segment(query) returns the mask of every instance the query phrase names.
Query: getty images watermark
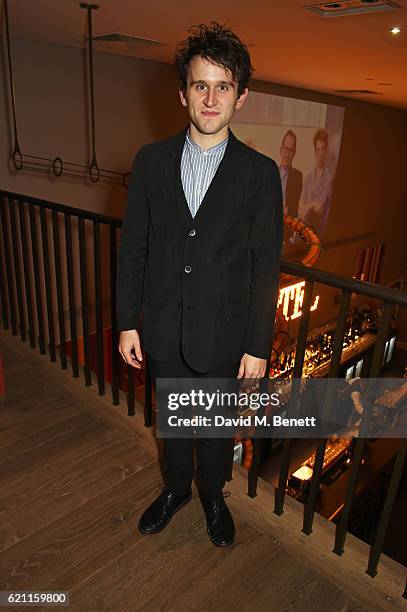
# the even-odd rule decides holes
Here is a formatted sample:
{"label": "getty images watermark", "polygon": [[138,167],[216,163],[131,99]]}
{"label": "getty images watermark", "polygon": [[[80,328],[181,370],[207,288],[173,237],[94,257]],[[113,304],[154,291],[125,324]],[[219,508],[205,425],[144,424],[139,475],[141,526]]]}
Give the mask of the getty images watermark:
{"label": "getty images watermark", "polygon": [[[278,427],[283,425],[290,426],[316,426],[316,416],[309,416],[302,418],[286,418],[279,414],[273,414],[270,421],[266,414],[258,414],[260,408],[281,406],[282,398],[279,393],[255,392],[242,391],[238,392],[225,392],[218,389],[214,392],[208,392],[201,389],[192,389],[188,392],[169,392],[168,397],[168,411],[179,411],[180,407],[193,409],[198,407],[205,412],[213,412],[213,416],[198,414],[190,416],[181,416],[174,414],[168,416],[168,426],[173,427],[215,427],[268,426]],[[216,413],[216,407],[229,408],[238,407],[236,415],[232,416]],[[246,414],[238,411],[246,408]]]}
{"label": "getty images watermark", "polygon": [[406,413],[407,399],[407,379],[318,379],[312,378],[287,380],[281,379],[265,379],[261,381],[229,379],[161,379],[156,380],[157,409],[157,437],[231,437],[239,433],[242,437],[303,437],[318,438],[339,435],[345,437],[405,437],[407,433]]}

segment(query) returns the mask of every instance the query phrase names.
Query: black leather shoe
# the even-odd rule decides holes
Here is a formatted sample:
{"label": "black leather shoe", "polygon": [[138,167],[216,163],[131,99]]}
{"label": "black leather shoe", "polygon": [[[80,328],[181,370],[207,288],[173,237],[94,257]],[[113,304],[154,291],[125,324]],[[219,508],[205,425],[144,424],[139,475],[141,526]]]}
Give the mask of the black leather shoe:
{"label": "black leather shoe", "polygon": [[141,517],[138,524],[138,529],[144,534],[149,534],[158,533],[166,527],[175,513],[183,506],[191,500],[192,496],[191,491],[183,496],[177,496],[172,492],[165,489],[161,493],[144,512]]}
{"label": "black leather shoe", "polygon": [[236,532],[233,518],[225,502],[222,493],[220,495],[212,499],[201,499],[202,505],[206,516],[207,530],[210,540],[217,546],[224,547],[232,545],[234,541]]}

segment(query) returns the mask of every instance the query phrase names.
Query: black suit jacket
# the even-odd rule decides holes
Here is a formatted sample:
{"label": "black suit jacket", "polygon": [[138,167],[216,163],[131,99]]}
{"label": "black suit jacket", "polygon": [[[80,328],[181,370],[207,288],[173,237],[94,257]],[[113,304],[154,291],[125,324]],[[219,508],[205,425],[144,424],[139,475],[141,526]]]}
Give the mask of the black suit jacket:
{"label": "black suit jacket", "polygon": [[286,196],[286,200],[287,210],[288,214],[295,218],[299,217],[298,216],[298,210],[299,200],[301,195],[303,183],[303,176],[301,171],[291,166],[287,177]]}
{"label": "black suit jacket", "polygon": [[222,364],[238,362],[244,353],[267,359],[270,353],[279,283],[279,270],[283,228],[282,193],[278,166],[273,160],[255,151],[238,140],[229,129],[228,143],[223,158],[194,219],[191,214],[182,187],[180,165],[187,127],[176,136],[143,146],[135,156],[128,196],[128,204],[123,222],[118,258],[117,293],[117,313],[118,331],[138,328],[139,315],[143,314],[141,338],[145,351],[158,360],[170,360],[181,344],[184,357],[189,365],[199,372],[208,372]]}

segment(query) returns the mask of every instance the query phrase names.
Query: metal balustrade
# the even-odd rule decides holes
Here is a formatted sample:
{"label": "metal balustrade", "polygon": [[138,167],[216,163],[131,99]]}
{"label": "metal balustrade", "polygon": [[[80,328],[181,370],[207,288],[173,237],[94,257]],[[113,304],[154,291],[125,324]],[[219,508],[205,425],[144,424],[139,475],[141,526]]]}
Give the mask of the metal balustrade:
{"label": "metal balustrade", "polygon": [[[92,384],[91,367],[89,306],[95,304],[96,376],[98,394],[105,395],[104,327],[111,327],[111,391],[113,405],[119,404],[119,375],[121,367],[127,369],[128,382],[127,403],[129,415],[135,415],[135,370],[130,366],[124,366],[117,348],[119,336],[116,323],[117,232],[122,225],[119,219],[7,191],[0,191],[0,284],[1,318],[4,329],[11,329],[13,335],[19,334],[22,341],[28,340],[31,348],[38,346],[41,354],[48,353],[51,361],[56,361],[58,349],[62,369],[68,368],[67,345],[70,345],[70,363],[74,377],[80,376],[78,349],[78,319],[80,320],[83,343],[83,376],[86,387]],[[340,300],[328,377],[338,377],[351,293],[370,297],[382,302],[383,310],[368,377],[375,378],[379,376],[393,306],[407,307],[407,294],[396,290],[333,274],[287,261],[281,261],[281,272],[306,281],[301,318],[297,337],[291,401],[295,402],[300,390],[296,382],[302,375],[314,286],[316,282],[340,290]],[[402,476],[406,453],[406,439],[400,441],[384,506],[370,550],[366,573],[374,577],[377,571],[385,534]],[[339,555],[343,554],[366,438],[360,437],[356,440],[341,517],[337,526],[333,551]],[[316,457],[308,495],[304,503],[303,532],[308,535],[312,533],[315,508],[321,477],[326,444],[325,438],[316,443]],[[284,439],[278,485],[275,490],[274,512],[280,516],[283,512],[293,439]],[[248,474],[248,495],[255,498],[259,474],[262,439],[254,438],[253,462]],[[147,364],[145,374],[145,397],[144,420],[146,426],[152,425],[152,388]],[[102,268],[102,233],[108,244],[109,269]],[[89,260],[87,248],[89,236],[92,243],[93,262]],[[89,284],[92,274],[94,286],[91,293]],[[103,270],[108,271],[108,279],[103,278]],[[64,314],[67,305],[69,325]],[[74,241],[79,243],[79,251],[74,248]],[[107,300],[107,312],[102,311]],[[104,291],[107,279],[109,288]]]}
{"label": "metal balustrade", "polygon": [[[49,353],[50,361],[56,361],[58,351],[62,369],[68,368],[67,346],[70,346],[70,363],[74,377],[79,377],[78,334],[82,331],[84,363],[83,369],[85,385],[91,386],[91,368],[89,311],[91,307],[95,309],[96,358],[96,374],[98,393],[104,396],[106,375],[104,360],[105,347],[104,326],[111,329],[111,389],[113,405],[119,404],[119,370],[121,358],[117,350],[118,336],[116,321],[115,291],[117,259],[117,230],[122,226],[119,219],[15,193],[0,191],[1,252],[0,271],[0,293],[2,322],[5,330],[10,328],[13,335],[20,334],[21,340],[25,342],[28,333],[30,347],[34,348],[38,345],[41,354]],[[103,279],[101,234],[107,239],[109,263],[109,279]],[[91,261],[86,249],[89,236],[92,242]],[[103,304],[107,300],[109,305],[107,314],[103,312]],[[88,290],[93,275],[93,296]],[[108,280],[108,291],[103,292],[103,286]],[[65,319],[65,308],[68,308],[68,323]],[[79,244],[79,250],[75,248],[74,243]],[[78,330],[78,318],[82,329]],[[129,405],[129,414],[133,406]]]}

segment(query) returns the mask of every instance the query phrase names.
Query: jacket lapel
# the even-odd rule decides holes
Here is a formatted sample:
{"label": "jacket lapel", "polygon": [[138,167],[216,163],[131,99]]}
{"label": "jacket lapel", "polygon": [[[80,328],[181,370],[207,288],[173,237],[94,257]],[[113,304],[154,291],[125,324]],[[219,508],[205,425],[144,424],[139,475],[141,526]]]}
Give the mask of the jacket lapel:
{"label": "jacket lapel", "polygon": [[180,218],[186,229],[193,225],[196,227],[209,217],[216,220],[216,211],[222,198],[222,206],[229,204],[228,199],[223,197],[227,195],[227,189],[232,181],[232,177],[237,173],[237,162],[239,158],[239,142],[229,128],[228,143],[224,155],[210,184],[195,217],[192,216],[184,193],[181,176],[181,160],[187,128],[175,136],[174,162],[176,201]]}
{"label": "jacket lapel", "polygon": [[187,126],[176,136],[175,141],[173,162],[174,166],[173,170],[175,179],[175,188],[176,204],[179,217],[182,223],[188,230],[193,222],[193,218],[191,214],[185,197],[181,177],[181,159],[185,141],[186,134],[188,130]]}

